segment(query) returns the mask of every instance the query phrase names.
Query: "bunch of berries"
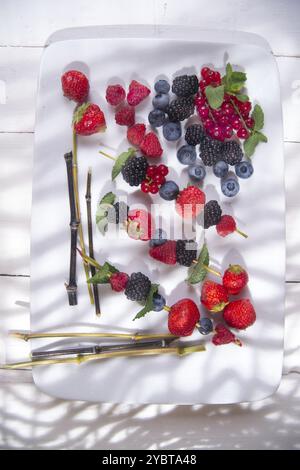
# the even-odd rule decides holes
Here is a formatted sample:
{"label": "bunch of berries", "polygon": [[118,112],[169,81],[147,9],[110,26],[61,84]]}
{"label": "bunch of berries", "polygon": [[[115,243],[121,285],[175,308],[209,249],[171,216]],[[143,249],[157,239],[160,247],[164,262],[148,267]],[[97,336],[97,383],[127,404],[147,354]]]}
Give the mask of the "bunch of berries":
{"label": "bunch of berries", "polygon": [[142,192],[147,193],[155,194],[159,192],[160,187],[166,182],[166,177],[169,171],[166,165],[161,164],[159,165],[151,165],[147,167],[146,173],[146,177],[141,184],[141,188]]}

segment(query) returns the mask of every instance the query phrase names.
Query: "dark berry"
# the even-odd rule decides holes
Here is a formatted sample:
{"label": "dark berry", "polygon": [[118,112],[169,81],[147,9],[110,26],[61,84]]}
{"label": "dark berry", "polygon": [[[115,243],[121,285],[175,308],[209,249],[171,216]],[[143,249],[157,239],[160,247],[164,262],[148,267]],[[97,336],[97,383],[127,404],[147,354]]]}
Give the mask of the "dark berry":
{"label": "dark berry", "polygon": [[219,178],[224,178],[227,174],[229,170],[229,167],[227,162],[221,160],[217,162],[216,162],[213,167],[213,173]]}
{"label": "dark berry", "polygon": [[205,136],[205,132],[202,126],[198,124],[195,124],[188,127],[185,134],[185,138],[186,142],[190,145],[195,146],[201,142]]}
{"label": "dark berry", "polygon": [[166,119],[165,114],[162,110],[156,109],[155,109],[151,111],[148,116],[148,120],[151,126],[155,127],[159,127],[163,125]]}
{"label": "dark berry", "polygon": [[222,160],[224,160],[229,165],[233,166],[242,161],[243,157],[243,152],[241,147],[238,142],[234,141],[228,141],[223,144],[222,153]]}
{"label": "dark berry", "polygon": [[150,279],[141,272],[131,274],[128,280],[125,291],[125,294],[128,299],[133,301],[144,302],[147,298],[151,287],[151,283]]}
{"label": "dark berry", "polygon": [[162,310],[165,306],[166,305],[166,301],[164,297],[161,295],[157,293],[153,295],[153,300],[152,298],[153,304],[153,310],[157,312]]}
{"label": "dark berry", "polygon": [[127,220],[128,216],[129,207],[128,206],[125,202],[121,201],[114,204],[113,207],[109,208],[107,214],[107,219],[109,223],[112,223],[117,224],[125,222]]}
{"label": "dark berry", "polygon": [[154,88],[157,93],[163,93],[167,94],[170,90],[170,86],[169,84],[166,80],[160,79],[162,80],[159,80],[155,83]]}
{"label": "dark berry", "polygon": [[254,170],[253,167],[252,163],[247,161],[243,161],[235,165],[235,172],[237,176],[244,179],[248,178],[252,175]]}
{"label": "dark berry", "polygon": [[193,262],[197,257],[197,245],[194,241],[190,240],[177,240],[176,245],[176,260],[179,264],[187,267],[191,266]]}
{"label": "dark berry", "polygon": [[221,153],[222,149],[222,143],[219,142],[208,137],[205,137],[200,144],[200,157],[202,161],[205,166],[213,166],[220,158]]}
{"label": "dark berry", "polygon": [[168,122],[163,125],[163,134],[166,140],[170,141],[174,141],[178,140],[181,136],[182,133],[181,126],[180,122]]}
{"label": "dark berry", "polygon": [[171,181],[166,181],[160,188],[159,193],[160,195],[163,199],[168,201],[176,199],[179,193],[179,188],[177,184],[173,181],[169,180]]}
{"label": "dark berry", "polygon": [[191,179],[192,180],[197,182],[201,181],[205,178],[206,174],[206,172],[205,167],[201,164],[197,164],[189,166],[188,171],[189,176]]}
{"label": "dark berry", "polygon": [[179,97],[188,97],[197,93],[199,84],[198,79],[196,75],[184,75],[176,77],[173,81],[172,88],[172,92]]}
{"label": "dark berry", "polygon": [[151,248],[157,246],[164,244],[167,240],[167,236],[165,232],[160,228],[155,231],[153,239],[150,240],[149,244]]}
{"label": "dark berry", "polygon": [[212,320],[206,317],[202,317],[204,318],[200,318],[199,322],[198,331],[203,335],[207,335],[213,331],[213,324]]}
{"label": "dark berry", "polygon": [[183,145],[178,149],[177,154],[177,158],[180,163],[184,165],[190,165],[194,163],[196,159],[197,156],[196,151],[194,146],[190,145]]}
{"label": "dark berry", "polygon": [[168,107],[169,103],[169,95],[160,93],[153,98],[152,103],[152,104],[155,109],[164,110]]}
{"label": "dark berry", "polygon": [[234,197],[239,191],[240,187],[236,177],[230,173],[229,172],[228,176],[221,180],[221,189],[224,195],[228,197]]}
{"label": "dark berry", "polygon": [[210,227],[218,224],[221,218],[222,214],[222,210],[220,206],[216,200],[212,200],[205,204],[204,209],[204,228],[207,229]]}
{"label": "dark berry", "polygon": [[122,168],[121,172],[124,179],[131,186],[139,186],[145,178],[148,166],[147,159],[143,156],[133,156],[128,158]]}
{"label": "dark berry", "polygon": [[194,112],[194,101],[193,97],[187,97],[189,98],[181,97],[180,98],[174,99],[169,105],[167,109],[167,113],[171,122],[175,122],[182,121],[186,119],[191,116]]}

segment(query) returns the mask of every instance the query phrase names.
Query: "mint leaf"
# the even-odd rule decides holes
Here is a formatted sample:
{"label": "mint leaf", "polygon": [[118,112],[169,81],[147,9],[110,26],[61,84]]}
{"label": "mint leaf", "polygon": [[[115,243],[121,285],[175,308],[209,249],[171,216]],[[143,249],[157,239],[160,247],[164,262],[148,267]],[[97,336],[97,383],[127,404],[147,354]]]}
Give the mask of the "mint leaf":
{"label": "mint leaf", "polygon": [[144,306],[136,315],[133,319],[133,321],[140,318],[144,317],[147,313],[153,310],[153,295],[157,293],[159,285],[157,284],[151,284],[151,287],[147,298]]}
{"label": "mint leaf", "polygon": [[237,71],[233,71],[231,74],[231,81],[235,83],[240,82],[245,82],[247,80],[247,76],[246,73]]}
{"label": "mint leaf", "polygon": [[206,244],[204,244],[201,250],[196,263],[189,269],[189,275],[187,281],[190,284],[195,284],[203,281],[207,275],[207,271],[204,267],[209,265],[209,253]]}
{"label": "mint leaf", "polygon": [[105,284],[109,282],[110,275],[118,271],[114,266],[107,262],[105,262],[103,266],[98,270],[94,276],[90,278],[87,282],[93,284]]}
{"label": "mint leaf", "polygon": [[268,138],[262,133],[258,131],[256,133],[258,138],[260,142],[264,142],[264,143],[268,142]]}
{"label": "mint leaf", "polygon": [[232,67],[230,63],[227,63],[226,68],[226,75],[227,79],[229,79],[230,81],[231,76],[233,72],[233,71]]}
{"label": "mint leaf", "polygon": [[257,104],[256,104],[252,112],[251,116],[254,121],[254,130],[257,131],[261,130],[264,126],[264,114],[262,108]]}
{"label": "mint leaf", "polygon": [[107,192],[103,197],[100,202],[101,206],[102,204],[106,204],[113,205],[115,201],[116,197],[114,193],[111,192]]}
{"label": "mint leaf", "polygon": [[127,152],[124,152],[119,155],[116,160],[113,166],[111,176],[113,181],[116,178],[121,171],[122,168],[125,163],[126,163],[127,159],[135,154],[136,150],[132,148],[129,148]]}
{"label": "mint leaf", "polygon": [[225,88],[223,84],[217,87],[214,87],[210,85],[208,85],[205,89],[205,93],[210,106],[212,109],[216,109],[220,107],[223,102],[224,98],[224,92]]}
{"label": "mint leaf", "polygon": [[257,134],[258,133],[254,133],[246,140],[245,140],[243,145],[244,149],[245,156],[249,158],[252,156],[258,143],[259,143],[259,138]]}
{"label": "mint leaf", "polygon": [[235,95],[238,100],[242,102],[247,102],[249,99],[248,95],[244,94],[239,94],[239,93]]}

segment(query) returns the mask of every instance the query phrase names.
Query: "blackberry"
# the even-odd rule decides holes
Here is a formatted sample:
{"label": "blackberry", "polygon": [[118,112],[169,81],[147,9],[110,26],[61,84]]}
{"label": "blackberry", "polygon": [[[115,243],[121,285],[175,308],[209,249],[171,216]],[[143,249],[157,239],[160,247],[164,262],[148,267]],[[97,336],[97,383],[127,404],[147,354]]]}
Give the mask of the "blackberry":
{"label": "blackberry", "polygon": [[122,201],[114,204],[113,207],[109,208],[107,214],[107,219],[109,223],[119,224],[120,222],[122,223],[126,221],[128,217],[128,213],[129,209],[128,205],[124,202]]}
{"label": "blackberry", "polygon": [[184,75],[176,77],[173,81],[172,88],[172,92],[179,97],[188,97],[197,93],[199,85],[198,79],[196,75]]}
{"label": "blackberry", "polygon": [[234,141],[228,141],[223,144],[222,155],[222,159],[227,163],[232,166],[236,165],[237,164],[242,161],[243,157],[243,152],[238,142]]}
{"label": "blackberry", "polygon": [[192,240],[177,240],[176,245],[176,261],[181,265],[189,267],[192,263],[197,257],[197,247],[196,243]]}
{"label": "blackberry", "polygon": [[185,134],[185,138],[186,142],[190,145],[195,146],[201,142],[205,136],[205,132],[202,126],[198,124],[195,124],[188,127]]}
{"label": "blackberry", "polygon": [[211,226],[216,225],[219,223],[222,215],[222,210],[220,206],[216,200],[212,200],[205,204],[204,209],[204,228],[207,229]]}
{"label": "blackberry", "polygon": [[200,143],[200,157],[202,161],[205,166],[213,166],[221,157],[222,147],[222,143],[216,140],[206,137]]}
{"label": "blackberry", "polygon": [[121,171],[124,179],[130,186],[139,186],[143,180],[145,180],[146,176],[146,172],[149,165],[148,164],[146,157],[142,156],[130,156],[127,160],[123,166]]}
{"label": "blackberry", "polygon": [[140,272],[131,274],[126,285],[125,292],[126,297],[130,300],[134,301],[143,302],[147,299],[151,286],[151,282],[149,278]]}
{"label": "blackberry", "polygon": [[169,105],[166,111],[168,115],[171,122],[175,122],[182,121],[186,119],[191,116],[194,112],[194,101],[193,97],[187,97],[189,98],[182,97],[180,98],[174,99]]}

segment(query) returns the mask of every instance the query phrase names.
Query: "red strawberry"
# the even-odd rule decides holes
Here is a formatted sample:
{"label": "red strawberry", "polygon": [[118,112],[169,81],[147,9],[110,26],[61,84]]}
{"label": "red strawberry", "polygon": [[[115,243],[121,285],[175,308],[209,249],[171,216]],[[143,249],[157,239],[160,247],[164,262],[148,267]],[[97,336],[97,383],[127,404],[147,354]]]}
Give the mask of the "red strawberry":
{"label": "red strawberry", "polygon": [[86,76],[82,72],[75,70],[71,70],[64,73],[61,78],[61,82],[64,96],[79,103],[84,102],[87,98],[89,91],[89,82]]}
{"label": "red strawberry", "polygon": [[136,106],[146,98],[150,93],[150,89],[133,79],[129,86],[129,91],[127,95],[127,100],[128,104],[132,106]]}
{"label": "red strawberry", "polygon": [[145,136],[141,143],[140,148],[141,151],[145,156],[153,158],[160,157],[162,156],[163,150],[160,144],[159,140],[157,136],[154,132],[150,132]]}
{"label": "red strawberry", "polygon": [[130,143],[135,146],[139,147],[145,135],[146,127],[144,124],[136,124],[128,128],[127,133],[127,138]]}
{"label": "red strawberry", "polygon": [[117,124],[127,126],[133,126],[135,122],[135,109],[129,106],[125,106],[116,112],[115,116],[115,120]]}
{"label": "red strawberry", "polygon": [[176,209],[179,214],[184,218],[190,218],[195,217],[203,210],[206,198],[204,192],[199,189],[198,187],[194,186],[189,186],[182,190],[177,197],[176,202]]}
{"label": "red strawberry", "polygon": [[105,131],[106,127],[106,123],[104,114],[98,105],[90,103],[84,103],[76,109],[73,119],[73,124],[75,133],[79,135],[86,136]]}
{"label": "red strawberry", "polygon": [[113,106],[117,106],[118,105],[122,102],[124,101],[126,94],[124,89],[121,85],[117,84],[115,85],[109,85],[106,90],[106,99],[109,104]]}
{"label": "red strawberry", "polygon": [[228,294],[226,290],[222,285],[210,280],[206,280],[202,285],[201,296],[201,303],[209,310],[215,313],[222,311],[229,302]]}
{"label": "red strawberry", "polygon": [[128,219],[127,232],[130,238],[146,241],[150,240],[153,236],[155,229],[154,222],[151,216],[151,214],[144,210],[138,209],[133,209],[128,212]]}
{"label": "red strawberry", "polygon": [[256,320],[256,314],[254,308],[251,303],[249,299],[243,299],[239,300],[236,300],[229,303],[225,308],[223,313],[223,317],[226,323],[230,326],[237,329],[245,329],[252,325]]}
{"label": "red strawberry", "polygon": [[149,251],[149,255],[156,260],[169,265],[175,265],[176,263],[176,241],[174,240],[169,240],[162,244],[163,245],[159,245],[152,247]]}
{"label": "red strawberry", "polygon": [[240,340],[238,340],[232,332],[222,324],[218,324],[215,328],[215,332],[216,332],[212,339],[213,344],[217,346],[220,345],[228,344],[233,342],[239,346],[243,346]]}
{"label": "red strawberry", "polygon": [[200,318],[200,313],[198,308],[196,304],[192,300],[185,298],[172,305],[170,309],[168,317],[168,327],[171,334],[178,336],[188,336],[192,334],[196,324]]}
{"label": "red strawberry", "polygon": [[124,290],[125,290],[129,277],[126,273],[120,272],[115,272],[117,273],[113,273],[110,277],[109,280],[112,290],[117,291],[115,292],[120,292]]}
{"label": "red strawberry", "polygon": [[230,265],[228,269],[224,272],[223,279],[223,285],[227,290],[229,294],[236,295],[247,285],[248,281],[248,275],[245,269],[238,265]]}

